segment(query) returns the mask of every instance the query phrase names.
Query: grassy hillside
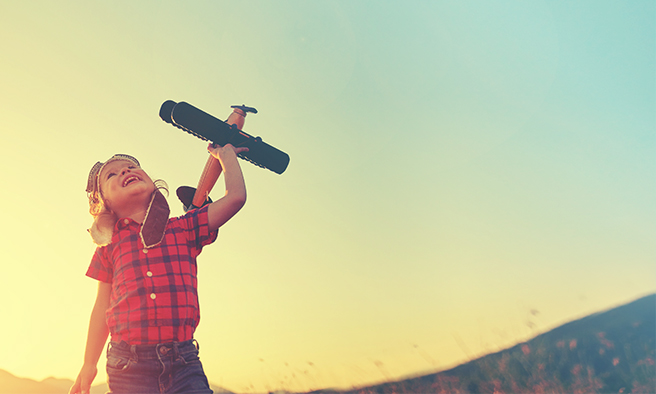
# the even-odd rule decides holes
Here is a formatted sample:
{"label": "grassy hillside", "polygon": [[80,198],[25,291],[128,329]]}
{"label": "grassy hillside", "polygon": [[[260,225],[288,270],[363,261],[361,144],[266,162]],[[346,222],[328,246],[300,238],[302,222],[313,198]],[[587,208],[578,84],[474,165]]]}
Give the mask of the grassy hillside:
{"label": "grassy hillside", "polygon": [[[656,393],[656,295],[650,295],[623,306],[589,316],[556,328],[529,341],[439,373],[347,391],[323,390],[314,393],[367,394],[436,393],[446,394],[481,393],[499,394],[508,393]],[[39,382],[14,376],[0,369],[0,394],[17,393],[65,393],[73,382],[69,380],[49,378]],[[102,384],[92,387],[92,393],[105,393],[108,387]],[[227,392],[221,388],[213,386],[214,392]]]}
{"label": "grassy hillside", "polygon": [[441,393],[447,394],[472,393],[656,393],[655,341],[656,337],[656,295],[650,295],[623,306],[602,313],[598,313],[564,325],[536,337],[529,341],[439,373],[347,391],[322,390],[323,393],[338,392],[342,394]]}

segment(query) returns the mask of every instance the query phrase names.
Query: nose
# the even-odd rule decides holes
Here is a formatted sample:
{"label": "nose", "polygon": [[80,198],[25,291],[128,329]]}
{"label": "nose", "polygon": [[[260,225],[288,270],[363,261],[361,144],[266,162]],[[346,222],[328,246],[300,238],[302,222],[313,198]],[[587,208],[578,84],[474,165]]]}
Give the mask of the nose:
{"label": "nose", "polygon": [[124,167],[121,171],[121,175],[123,175],[130,172],[130,168],[128,167]]}

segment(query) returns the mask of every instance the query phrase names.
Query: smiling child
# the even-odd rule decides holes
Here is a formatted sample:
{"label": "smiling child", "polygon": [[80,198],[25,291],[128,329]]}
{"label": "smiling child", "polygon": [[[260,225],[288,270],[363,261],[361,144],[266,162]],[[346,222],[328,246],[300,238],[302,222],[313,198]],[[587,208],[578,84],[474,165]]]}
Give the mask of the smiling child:
{"label": "smiling child", "polygon": [[89,231],[97,247],[86,275],[100,282],[90,321],[83,366],[69,394],[88,393],[97,372],[97,364],[107,339],[111,335],[107,353],[108,382],[111,393],[212,393],[198,355],[199,346],[193,335],[200,318],[197,290],[196,259],[203,247],[215,241],[220,227],[236,214],[246,202],[246,191],[243,176],[236,156],[248,148],[235,148],[229,144],[222,147],[209,145],[208,150],[222,165],[227,193],[220,199],[177,218],[169,218],[169,207],[160,190],[161,182],[152,180],[133,156],[115,155],[103,163],[96,163],[90,173],[87,187],[90,209],[94,222]]}

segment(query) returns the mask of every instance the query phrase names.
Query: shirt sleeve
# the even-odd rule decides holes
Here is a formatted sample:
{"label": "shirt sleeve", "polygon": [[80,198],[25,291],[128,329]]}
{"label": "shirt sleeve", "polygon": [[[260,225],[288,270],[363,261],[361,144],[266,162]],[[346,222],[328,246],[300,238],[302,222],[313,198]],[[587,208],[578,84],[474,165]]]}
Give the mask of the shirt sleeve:
{"label": "shirt sleeve", "polygon": [[209,206],[205,205],[206,206],[190,211],[181,218],[187,231],[187,237],[190,243],[191,243],[200,251],[203,247],[212,243],[218,238],[218,229],[214,231],[210,231],[209,224],[208,210]]}
{"label": "shirt sleeve", "polygon": [[106,257],[106,247],[98,247],[95,252],[93,256],[89,267],[86,274],[89,277],[105,283],[111,283],[113,275],[113,268],[109,261]]}

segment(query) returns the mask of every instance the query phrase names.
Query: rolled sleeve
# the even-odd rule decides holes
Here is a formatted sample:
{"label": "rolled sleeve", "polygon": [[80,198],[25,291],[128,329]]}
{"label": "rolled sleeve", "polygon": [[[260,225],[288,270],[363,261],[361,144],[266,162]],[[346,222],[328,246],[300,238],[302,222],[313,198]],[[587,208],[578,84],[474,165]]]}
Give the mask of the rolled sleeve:
{"label": "rolled sleeve", "polygon": [[113,272],[112,267],[105,255],[106,247],[98,247],[93,256],[89,267],[86,273],[86,276],[99,281],[107,283],[112,283]]}
{"label": "rolled sleeve", "polygon": [[198,209],[194,209],[183,216],[181,218],[185,225],[188,240],[200,251],[203,247],[212,243],[218,238],[218,229],[210,232],[209,223],[209,219],[208,212],[209,206],[207,205]]}

